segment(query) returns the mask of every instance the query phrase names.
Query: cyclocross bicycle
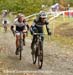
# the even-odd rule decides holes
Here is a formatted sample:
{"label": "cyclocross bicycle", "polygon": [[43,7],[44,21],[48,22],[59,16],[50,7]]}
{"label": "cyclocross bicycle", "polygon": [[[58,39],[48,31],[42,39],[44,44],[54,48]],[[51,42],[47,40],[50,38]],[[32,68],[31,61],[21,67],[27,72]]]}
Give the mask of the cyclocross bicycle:
{"label": "cyclocross bicycle", "polygon": [[35,33],[33,34],[37,36],[36,40],[36,44],[35,42],[34,47],[32,51],[34,52],[32,54],[33,64],[37,63],[35,62],[38,61],[38,68],[41,69],[43,64],[43,45],[42,36],[45,34],[41,33]]}
{"label": "cyclocross bicycle", "polygon": [[[21,60],[22,59],[22,55],[23,45],[23,34],[28,32],[21,32],[23,31],[19,32],[20,33],[19,44],[18,50],[19,52],[19,59]],[[13,35],[15,36],[16,31],[12,30]]]}

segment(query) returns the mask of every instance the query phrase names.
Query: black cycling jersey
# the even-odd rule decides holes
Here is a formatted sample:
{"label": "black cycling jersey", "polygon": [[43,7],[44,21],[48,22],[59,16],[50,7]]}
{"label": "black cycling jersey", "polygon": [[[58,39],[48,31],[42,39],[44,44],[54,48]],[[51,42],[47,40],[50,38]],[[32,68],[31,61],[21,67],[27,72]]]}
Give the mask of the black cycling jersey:
{"label": "black cycling jersey", "polygon": [[20,31],[19,32],[24,30],[25,28],[25,26],[19,27],[20,26],[16,26],[16,31]]}
{"label": "black cycling jersey", "polygon": [[40,21],[42,20],[38,19],[35,19],[32,26],[31,27],[33,32],[35,28],[36,30],[37,28],[38,33],[43,33],[43,27],[45,24],[47,31],[48,33],[49,31],[48,23],[49,25],[49,23],[46,19],[44,23]]}

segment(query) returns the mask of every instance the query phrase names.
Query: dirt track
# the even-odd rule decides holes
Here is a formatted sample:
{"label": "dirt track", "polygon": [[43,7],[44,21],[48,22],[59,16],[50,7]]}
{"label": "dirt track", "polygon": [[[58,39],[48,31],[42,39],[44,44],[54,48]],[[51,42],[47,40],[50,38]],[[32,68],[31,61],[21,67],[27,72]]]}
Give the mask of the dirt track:
{"label": "dirt track", "polygon": [[[66,45],[62,45],[61,43],[57,42],[50,40],[52,41],[48,41],[44,42],[44,61],[43,68],[40,70],[37,69],[37,65],[33,65],[32,63],[31,52],[30,45],[31,41],[31,37],[29,40],[27,37],[26,42],[26,47],[24,47],[22,60],[20,61],[18,57],[18,56],[15,55],[15,39],[12,34],[11,32],[4,33],[2,30],[0,33],[0,75],[26,75],[22,73],[20,74],[8,74],[4,72],[8,71],[6,70],[13,71],[15,70],[19,72],[20,71],[38,71],[36,72],[40,71],[39,74],[38,73],[34,74],[29,74],[31,75],[73,75],[73,47],[70,47]],[[45,72],[43,71],[45,71],[49,73],[44,73]],[[44,72],[42,73],[40,72]]]}

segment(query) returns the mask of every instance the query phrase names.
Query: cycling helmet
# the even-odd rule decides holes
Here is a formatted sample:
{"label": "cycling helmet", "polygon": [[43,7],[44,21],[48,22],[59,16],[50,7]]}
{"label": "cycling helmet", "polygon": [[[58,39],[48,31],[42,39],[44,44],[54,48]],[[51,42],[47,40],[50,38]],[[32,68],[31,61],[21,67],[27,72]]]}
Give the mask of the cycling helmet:
{"label": "cycling helmet", "polygon": [[3,10],[3,12],[7,13],[8,11],[7,10]]}
{"label": "cycling helmet", "polygon": [[40,18],[47,18],[47,16],[45,12],[41,11],[39,15]]}
{"label": "cycling helmet", "polygon": [[17,18],[24,17],[26,17],[21,13],[20,12],[17,16]]}

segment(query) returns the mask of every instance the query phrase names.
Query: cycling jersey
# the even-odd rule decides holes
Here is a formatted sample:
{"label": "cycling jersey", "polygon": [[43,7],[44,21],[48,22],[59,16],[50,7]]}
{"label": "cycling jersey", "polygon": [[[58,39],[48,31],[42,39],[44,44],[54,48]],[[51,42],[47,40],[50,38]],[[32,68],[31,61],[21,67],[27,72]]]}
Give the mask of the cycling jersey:
{"label": "cycling jersey", "polygon": [[39,20],[41,19],[35,19],[31,27],[31,31],[34,31],[36,28],[38,31],[38,33],[43,33],[43,26],[45,25],[48,33],[49,31],[49,27],[48,26],[49,22],[45,19],[45,22],[44,23]]}
{"label": "cycling jersey", "polygon": [[19,22],[18,19],[15,19],[14,24],[16,27],[16,31],[24,31],[22,30],[27,29],[27,24],[28,26],[27,22]]}

